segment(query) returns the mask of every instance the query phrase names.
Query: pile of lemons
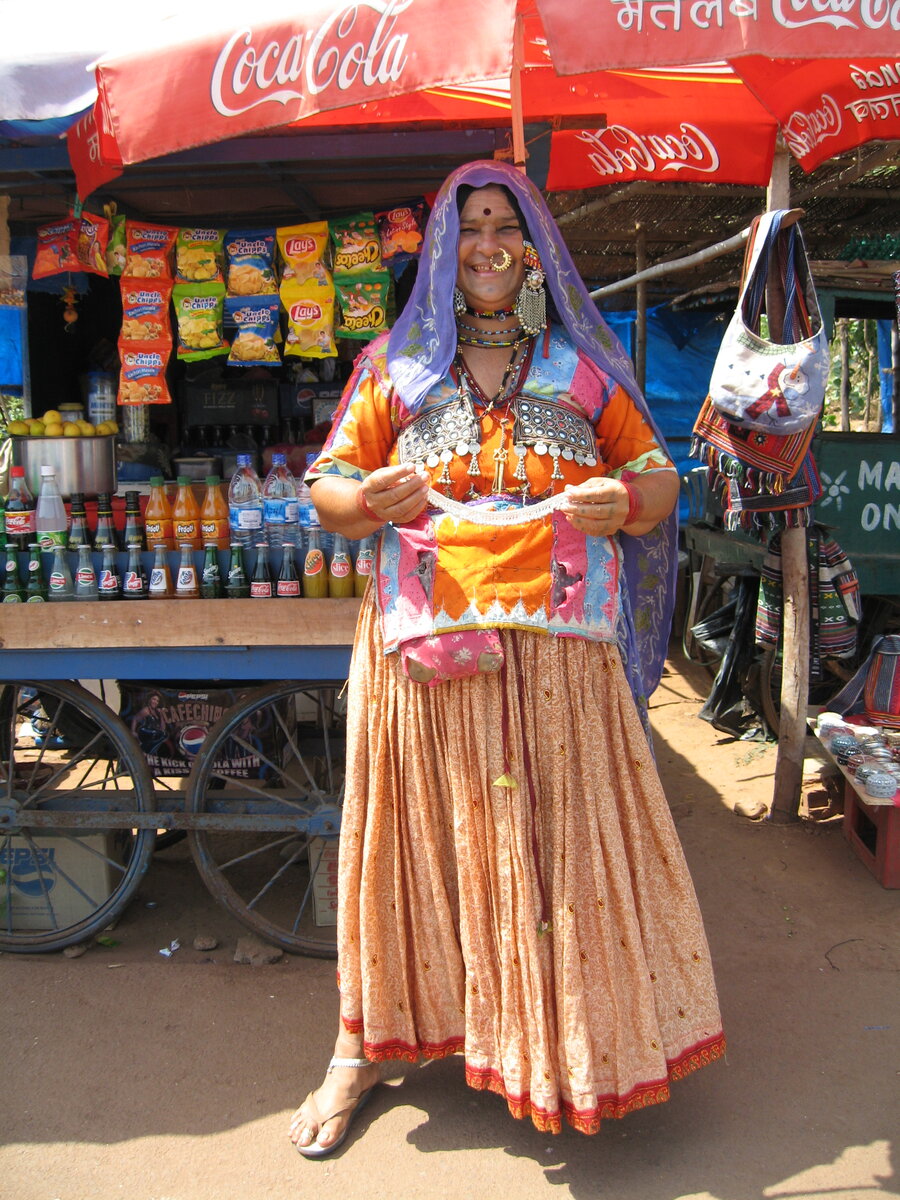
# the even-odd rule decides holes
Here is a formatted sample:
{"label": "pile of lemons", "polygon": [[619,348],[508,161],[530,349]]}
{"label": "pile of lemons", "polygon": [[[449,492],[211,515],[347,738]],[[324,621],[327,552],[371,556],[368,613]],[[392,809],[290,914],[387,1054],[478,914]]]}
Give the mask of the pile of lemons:
{"label": "pile of lemons", "polygon": [[48,410],[39,418],[28,418],[10,422],[7,427],[7,433],[13,436],[50,437],[58,436],[71,437],[81,437],[104,436],[118,433],[119,429],[117,421],[111,420],[95,425],[84,419],[63,422],[60,412],[56,410]]}

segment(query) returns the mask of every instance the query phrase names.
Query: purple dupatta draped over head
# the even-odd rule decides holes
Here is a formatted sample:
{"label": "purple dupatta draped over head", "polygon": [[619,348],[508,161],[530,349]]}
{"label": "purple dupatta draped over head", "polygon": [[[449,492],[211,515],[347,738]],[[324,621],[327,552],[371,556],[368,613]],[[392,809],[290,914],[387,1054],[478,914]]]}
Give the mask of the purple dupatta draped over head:
{"label": "purple dupatta draped over head", "polygon": [[[452,300],[458,265],[459,216],[456,195],[461,185],[477,188],[492,184],[504,186],[515,196],[528,227],[527,233],[537,248],[559,319],[578,348],[628,392],[662,444],[662,438],[638,388],[630,360],[618,339],[606,326],[575,267],[560,232],[540,192],[524,173],[503,162],[477,161],[463,165],[449,176],[439,191],[427,225],[417,278],[410,296],[388,339],[387,365],[393,387],[407,409],[414,414],[431,388],[446,376],[456,350],[456,326]],[[625,623],[620,640],[632,689],[641,709],[659,681],[666,653],[673,609],[677,563],[677,517],[674,513],[655,530],[639,538],[621,534],[626,598]]]}

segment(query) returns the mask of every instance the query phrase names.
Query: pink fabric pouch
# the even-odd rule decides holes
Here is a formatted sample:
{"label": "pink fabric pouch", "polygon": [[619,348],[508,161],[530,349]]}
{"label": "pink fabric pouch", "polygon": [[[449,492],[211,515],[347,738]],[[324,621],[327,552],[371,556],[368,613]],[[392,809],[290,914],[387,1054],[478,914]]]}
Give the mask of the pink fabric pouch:
{"label": "pink fabric pouch", "polygon": [[442,634],[408,639],[399,646],[403,672],[413,681],[433,688],[444,681],[500,670],[505,659],[498,631],[487,629],[450,632]]}

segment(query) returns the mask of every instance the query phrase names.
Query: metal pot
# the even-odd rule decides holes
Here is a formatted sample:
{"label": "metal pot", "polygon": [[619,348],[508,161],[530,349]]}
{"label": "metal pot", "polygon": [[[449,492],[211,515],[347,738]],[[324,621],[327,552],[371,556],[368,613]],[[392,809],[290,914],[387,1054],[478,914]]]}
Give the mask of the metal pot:
{"label": "metal pot", "polygon": [[55,436],[47,437],[11,436],[13,464],[22,466],[30,490],[36,497],[40,489],[40,469],[42,465],[51,465],[55,468],[59,489],[64,498],[70,498],[73,492],[80,492],[91,499],[101,492],[115,492],[117,488],[115,435],[73,437]]}

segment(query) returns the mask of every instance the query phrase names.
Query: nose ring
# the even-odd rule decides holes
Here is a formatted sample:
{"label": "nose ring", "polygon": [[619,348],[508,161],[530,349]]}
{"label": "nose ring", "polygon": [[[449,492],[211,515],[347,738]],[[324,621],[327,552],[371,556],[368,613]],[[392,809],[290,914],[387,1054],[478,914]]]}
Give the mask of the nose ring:
{"label": "nose ring", "polygon": [[[489,262],[491,270],[498,273],[505,271],[512,264],[512,255],[505,249],[501,249],[489,258]],[[494,261],[499,254],[500,260],[499,264]]]}

